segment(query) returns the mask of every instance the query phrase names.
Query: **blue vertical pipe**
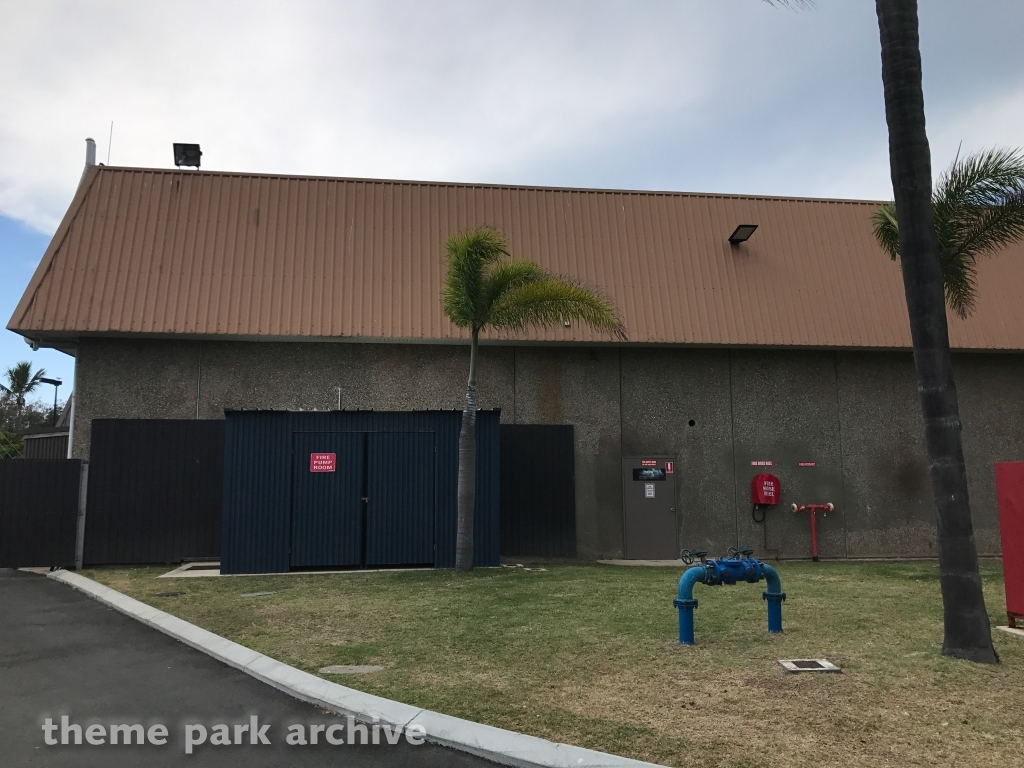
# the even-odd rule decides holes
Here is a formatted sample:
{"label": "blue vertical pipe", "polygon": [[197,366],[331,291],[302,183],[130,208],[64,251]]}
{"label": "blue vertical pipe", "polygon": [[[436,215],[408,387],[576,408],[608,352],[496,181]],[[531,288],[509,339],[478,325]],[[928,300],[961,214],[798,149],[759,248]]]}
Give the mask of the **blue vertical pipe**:
{"label": "blue vertical pipe", "polygon": [[679,614],[679,643],[684,644],[694,644],[694,625],[693,612],[699,602],[693,598],[693,586],[697,583],[704,583],[707,579],[707,569],[703,566],[694,566],[685,571],[678,584],[677,598],[673,601],[673,605],[677,607]]}
{"label": "blue vertical pipe", "polygon": [[767,589],[763,594],[763,599],[767,601],[768,617],[768,633],[782,633],[782,603],[786,598],[785,593],[781,591],[781,580],[774,568],[766,563],[762,563],[761,568],[767,584]]}

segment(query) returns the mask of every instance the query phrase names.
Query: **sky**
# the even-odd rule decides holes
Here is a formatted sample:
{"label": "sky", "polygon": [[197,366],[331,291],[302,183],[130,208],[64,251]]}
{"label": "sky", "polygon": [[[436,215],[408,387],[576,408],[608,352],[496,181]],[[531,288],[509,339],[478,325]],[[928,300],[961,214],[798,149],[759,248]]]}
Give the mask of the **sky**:
{"label": "sky", "polygon": [[[60,2],[0,0],[0,313],[8,320],[74,193],[83,168],[86,136],[96,139],[99,162],[132,167],[172,167],[172,142],[200,142],[206,169],[338,176],[871,199],[891,199],[877,24],[871,0],[819,0],[808,10],[778,8],[759,0],[415,0],[247,2]],[[1018,44],[1024,8],[1020,0],[924,0],[920,5],[926,111],[934,168],[941,171],[961,150],[1024,145],[1024,61]],[[48,349],[33,353],[16,334],[0,330],[0,371],[24,358],[71,382],[73,359]]]}

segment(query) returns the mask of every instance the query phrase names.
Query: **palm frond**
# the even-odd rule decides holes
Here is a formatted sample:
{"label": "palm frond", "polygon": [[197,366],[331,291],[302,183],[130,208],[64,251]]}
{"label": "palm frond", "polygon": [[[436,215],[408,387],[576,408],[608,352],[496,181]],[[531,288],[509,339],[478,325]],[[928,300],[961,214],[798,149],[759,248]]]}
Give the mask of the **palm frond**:
{"label": "palm frond", "polygon": [[977,273],[975,260],[948,258],[945,254],[941,254],[944,293],[947,306],[951,309],[961,318],[966,318],[974,309],[976,305],[976,293],[975,289]]}
{"label": "palm frond", "polygon": [[[976,305],[977,260],[1024,239],[1024,150],[996,148],[973,153],[961,159],[959,155],[937,181],[933,193],[933,208],[947,305],[961,318],[967,317]],[[898,230],[893,203],[888,203],[878,208],[873,217],[874,233],[884,250],[892,256],[898,253]]]}
{"label": "palm frond", "polygon": [[481,227],[454,235],[446,241],[447,267],[445,282],[442,288],[442,305],[444,313],[459,327],[480,328],[486,320],[487,298],[484,291],[485,272],[487,267],[508,254],[508,245],[502,233],[490,227]]}
{"label": "palm frond", "polygon": [[542,327],[561,323],[582,322],[598,330],[606,331],[623,340],[627,339],[624,327],[616,312],[612,301],[597,291],[568,279],[553,276],[548,278],[529,282],[508,289],[491,307],[489,325],[498,328],[520,331],[530,327]]}
{"label": "palm frond", "polygon": [[894,202],[889,202],[879,206],[872,217],[874,234],[879,243],[895,262],[899,257],[899,242],[898,227]]}
{"label": "palm frond", "polygon": [[551,272],[535,263],[527,260],[511,258],[495,263],[484,280],[483,291],[488,312],[492,305],[510,290],[531,283],[552,278]]}

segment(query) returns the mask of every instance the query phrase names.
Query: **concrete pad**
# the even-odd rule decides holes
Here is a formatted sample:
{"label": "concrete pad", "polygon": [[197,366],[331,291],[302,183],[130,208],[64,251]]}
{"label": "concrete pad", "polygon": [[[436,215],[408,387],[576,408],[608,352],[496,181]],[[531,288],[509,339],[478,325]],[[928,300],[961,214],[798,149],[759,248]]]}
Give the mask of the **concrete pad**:
{"label": "concrete pad", "polygon": [[[187,563],[165,574],[161,574],[158,578],[190,578],[212,576],[220,576],[219,563]],[[208,567],[215,564],[218,567],[212,568]]]}
{"label": "concrete pad", "polygon": [[320,674],[366,674],[381,671],[385,668],[377,665],[333,665],[318,669]]}
{"label": "concrete pad", "polygon": [[608,560],[602,560],[596,561],[602,564],[620,566],[664,567],[685,568],[689,567],[681,560],[635,560],[612,559]]}
{"label": "concrete pad", "polygon": [[370,573],[433,570],[433,568],[391,568],[312,571],[296,571],[250,574],[222,574],[219,569],[196,569],[195,565],[205,565],[189,563],[159,576],[156,578],[187,578],[217,576],[237,577],[244,576],[297,576],[320,575],[335,575],[340,576]]}
{"label": "concrete pad", "polygon": [[1024,629],[1018,628],[1013,628],[1006,626],[997,626],[997,629],[1004,632],[1018,637],[1024,639]]}

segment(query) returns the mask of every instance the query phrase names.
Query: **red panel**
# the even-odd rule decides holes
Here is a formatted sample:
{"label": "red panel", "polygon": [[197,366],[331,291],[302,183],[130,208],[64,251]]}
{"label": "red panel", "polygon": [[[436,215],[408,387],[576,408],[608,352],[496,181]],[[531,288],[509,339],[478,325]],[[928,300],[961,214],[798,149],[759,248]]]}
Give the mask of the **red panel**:
{"label": "red panel", "polygon": [[1024,462],[995,463],[998,504],[1000,523],[1007,609],[1008,614],[1018,617],[1024,618]]}

